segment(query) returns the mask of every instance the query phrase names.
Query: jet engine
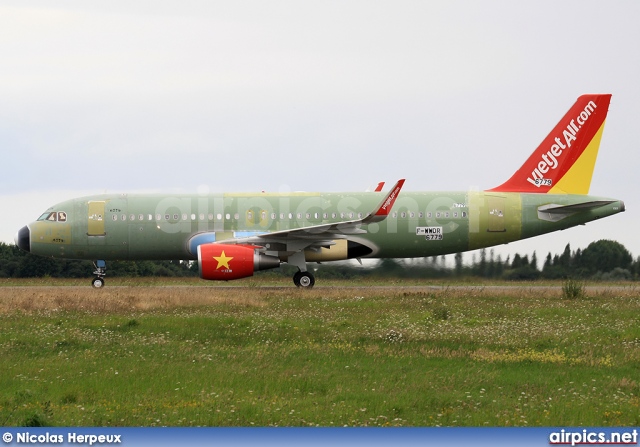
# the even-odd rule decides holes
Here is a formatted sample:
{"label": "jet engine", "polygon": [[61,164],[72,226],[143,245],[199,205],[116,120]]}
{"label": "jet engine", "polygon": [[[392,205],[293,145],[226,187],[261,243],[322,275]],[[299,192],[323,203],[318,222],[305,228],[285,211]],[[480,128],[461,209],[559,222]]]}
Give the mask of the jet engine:
{"label": "jet engine", "polygon": [[281,261],[276,257],[263,254],[259,252],[259,247],[247,245],[215,244],[201,244],[197,248],[200,278],[208,280],[230,280],[253,276],[254,271],[262,270],[279,267]]}

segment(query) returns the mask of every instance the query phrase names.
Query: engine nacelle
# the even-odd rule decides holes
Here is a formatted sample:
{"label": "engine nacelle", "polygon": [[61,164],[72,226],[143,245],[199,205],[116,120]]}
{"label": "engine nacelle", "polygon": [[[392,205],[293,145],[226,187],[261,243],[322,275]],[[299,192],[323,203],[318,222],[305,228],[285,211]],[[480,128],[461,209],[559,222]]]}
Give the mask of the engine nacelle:
{"label": "engine nacelle", "polygon": [[245,245],[203,244],[197,247],[200,278],[208,280],[230,280],[253,276],[254,271],[280,267],[280,261],[278,258],[259,253],[258,247]]}

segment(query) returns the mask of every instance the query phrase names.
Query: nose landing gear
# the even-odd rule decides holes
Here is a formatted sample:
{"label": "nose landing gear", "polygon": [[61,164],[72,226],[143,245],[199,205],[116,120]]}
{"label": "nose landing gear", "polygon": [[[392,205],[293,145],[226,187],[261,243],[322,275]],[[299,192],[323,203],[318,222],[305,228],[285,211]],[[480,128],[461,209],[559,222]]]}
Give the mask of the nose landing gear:
{"label": "nose landing gear", "polygon": [[92,286],[97,289],[104,287],[105,283],[104,278],[106,274],[106,262],[103,260],[98,260],[93,263],[96,270],[92,273],[97,276],[92,281]]}

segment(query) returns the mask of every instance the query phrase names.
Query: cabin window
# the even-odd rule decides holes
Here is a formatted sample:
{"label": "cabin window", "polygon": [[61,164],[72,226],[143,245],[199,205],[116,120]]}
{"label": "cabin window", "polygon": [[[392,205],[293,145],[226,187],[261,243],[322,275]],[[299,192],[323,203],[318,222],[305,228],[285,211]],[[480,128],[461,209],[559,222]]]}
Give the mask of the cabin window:
{"label": "cabin window", "polygon": [[205,216],[204,213],[202,213],[199,215],[200,221],[204,221],[205,220]]}
{"label": "cabin window", "polygon": [[440,218],[441,217],[441,213],[440,212],[436,212],[436,218]]}
{"label": "cabin window", "polygon": [[401,215],[402,218],[406,218],[406,212],[402,212]]}
{"label": "cabin window", "polygon": [[213,220],[214,216],[212,213],[209,213],[208,216],[208,220],[211,221]]}
{"label": "cabin window", "polygon": [[423,218],[424,217],[424,213],[423,212],[419,212],[419,218]]}
{"label": "cabin window", "polygon": [[196,214],[193,214],[192,212],[191,217],[191,221],[195,221],[196,219]]}
{"label": "cabin window", "polygon": [[456,218],[458,217],[458,212],[453,212],[453,217]]}
{"label": "cabin window", "polygon": [[118,219],[118,217],[115,213],[113,216],[112,214],[112,219],[113,221],[117,221]]}
{"label": "cabin window", "polygon": [[332,212],[332,219],[336,219],[337,215],[338,214],[334,212],[333,214]]}
{"label": "cabin window", "polygon": [[231,216],[228,212],[225,216],[226,220],[230,220],[231,218]]}
{"label": "cabin window", "polygon": [[170,216],[169,214],[165,214],[165,220],[168,220],[166,221],[170,220]]}
{"label": "cabin window", "polygon": [[398,215],[397,212],[393,212],[392,215],[393,218],[397,218]]}
{"label": "cabin window", "polygon": [[467,212],[462,211],[464,212],[462,212],[462,217],[465,218],[467,217]]}
{"label": "cabin window", "polygon": [[262,211],[261,214],[261,220],[265,220],[267,219],[267,215],[266,211]]}
{"label": "cabin window", "polygon": [[247,219],[248,221],[252,221],[253,219],[253,215],[252,211],[247,211]]}
{"label": "cabin window", "polygon": [[234,215],[234,219],[237,220],[239,219],[239,213],[235,213]]}
{"label": "cabin window", "polygon": [[180,216],[178,214],[174,214],[173,217],[174,220],[177,221],[178,221]]}

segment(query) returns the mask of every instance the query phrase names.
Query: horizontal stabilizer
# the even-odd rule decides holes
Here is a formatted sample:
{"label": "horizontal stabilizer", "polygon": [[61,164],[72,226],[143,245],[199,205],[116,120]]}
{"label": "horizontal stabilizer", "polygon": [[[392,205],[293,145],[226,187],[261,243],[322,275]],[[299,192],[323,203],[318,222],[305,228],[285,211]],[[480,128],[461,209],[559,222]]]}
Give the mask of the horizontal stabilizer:
{"label": "horizontal stabilizer", "polygon": [[598,208],[613,203],[613,200],[596,200],[569,205],[550,204],[541,206],[538,209],[538,217],[543,220],[554,222],[558,221],[570,215],[580,212]]}

